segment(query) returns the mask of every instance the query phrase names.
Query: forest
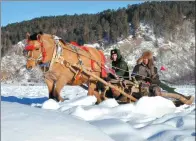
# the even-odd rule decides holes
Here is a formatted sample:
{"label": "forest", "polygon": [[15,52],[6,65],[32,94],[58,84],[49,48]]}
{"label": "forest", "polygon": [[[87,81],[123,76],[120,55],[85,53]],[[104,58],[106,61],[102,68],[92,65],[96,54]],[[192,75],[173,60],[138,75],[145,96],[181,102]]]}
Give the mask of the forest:
{"label": "forest", "polygon": [[43,17],[36,18],[31,20],[18,23],[9,24],[5,27],[1,27],[1,57],[3,57],[13,45],[20,41],[24,39],[27,32],[33,33],[41,31],[45,33],[57,35],[66,41],[75,41],[80,44],[87,43],[101,42],[105,42],[109,44],[115,43],[119,40],[125,39],[128,35],[133,34],[134,36],[135,32],[131,33],[131,29],[136,32],[141,22],[148,24],[153,27],[154,33],[157,37],[162,36],[164,37],[175,32],[176,26],[181,24],[183,20],[195,20],[195,1],[165,1],[163,2],[145,2],[140,4],[128,5],[124,8],[120,8],[117,10],[113,10],[109,9],[95,14],[67,15]]}

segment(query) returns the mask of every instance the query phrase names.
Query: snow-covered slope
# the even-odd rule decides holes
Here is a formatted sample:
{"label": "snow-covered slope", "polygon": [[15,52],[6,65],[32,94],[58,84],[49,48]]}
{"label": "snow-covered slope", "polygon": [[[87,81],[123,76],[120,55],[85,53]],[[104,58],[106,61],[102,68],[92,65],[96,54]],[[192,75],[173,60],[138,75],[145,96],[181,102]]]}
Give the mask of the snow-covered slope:
{"label": "snow-covered slope", "polygon": [[[171,81],[173,83],[177,84],[181,84],[190,83],[195,84],[195,75],[194,71],[195,65],[195,39],[194,24],[190,24],[192,23],[186,21],[186,22],[182,24],[182,26],[179,31],[176,31],[176,39],[174,40],[168,39],[161,37],[156,37],[154,33],[153,32],[153,28],[148,25],[141,23],[138,32],[138,37],[135,39],[132,38],[132,35],[130,36],[126,39],[117,43],[117,44],[111,46],[106,48],[105,53],[108,57],[109,59],[109,54],[111,49],[115,48],[119,48],[123,55],[126,61],[128,62],[130,71],[132,71],[136,63],[136,60],[141,56],[142,52],[148,50],[152,51],[154,55],[156,58],[156,66],[157,66],[159,70],[163,65],[166,69],[166,71],[159,71],[160,78],[163,80]],[[182,30],[183,31],[187,31],[188,33],[189,34],[182,34]],[[177,35],[181,33],[182,35],[181,35]]]}
{"label": "snow-covered slope", "polygon": [[36,83],[43,82],[43,74],[40,68],[37,67],[30,71],[29,72],[26,68],[26,58],[24,56],[18,55],[13,53],[13,54],[3,57],[1,61],[1,70],[2,72],[6,72],[7,76],[4,76],[5,78],[6,79],[1,81],[8,83],[19,83],[19,82],[24,84],[31,81]]}

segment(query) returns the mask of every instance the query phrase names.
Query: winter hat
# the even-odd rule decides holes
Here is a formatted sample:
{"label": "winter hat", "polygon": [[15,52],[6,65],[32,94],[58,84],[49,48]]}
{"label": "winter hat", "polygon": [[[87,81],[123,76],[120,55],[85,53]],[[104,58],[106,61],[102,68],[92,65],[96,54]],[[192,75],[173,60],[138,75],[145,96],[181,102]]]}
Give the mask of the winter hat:
{"label": "winter hat", "polygon": [[111,49],[111,57],[113,54],[117,54],[117,49],[113,49],[112,51]]}
{"label": "winter hat", "polygon": [[119,49],[115,49],[111,50],[110,54],[110,58],[112,61],[112,56],[113,54],[117,54],[117,60],[120,60],[122,57]]}
{"label": "winter hat", "polygon": [[142,54],[142,58],[153,59],[153,53],[150,51],[146,51]]}
{"label": "winter hat", "polygon": [[137,60],[137,64],[138,64],[142,63],[144,58],[147,59],[145,58],[149,59],[153,59],[153,53],[150,51],[147,51],[143,52],[142,56]]}

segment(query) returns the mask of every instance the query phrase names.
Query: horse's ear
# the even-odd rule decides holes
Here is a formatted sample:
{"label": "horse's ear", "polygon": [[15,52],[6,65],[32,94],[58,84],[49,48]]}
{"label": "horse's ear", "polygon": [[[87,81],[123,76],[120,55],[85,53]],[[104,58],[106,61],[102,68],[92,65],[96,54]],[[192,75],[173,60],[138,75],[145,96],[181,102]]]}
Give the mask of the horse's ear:
{"label": "horse's ear", "polygon": [[26,34],[26,39],[29,40],[30,38],[30,33],[28,31]]}
{"label": "horse's ear", "polygon": [[40,41],[41,39],[41,34],[37,34],[37,40]]}

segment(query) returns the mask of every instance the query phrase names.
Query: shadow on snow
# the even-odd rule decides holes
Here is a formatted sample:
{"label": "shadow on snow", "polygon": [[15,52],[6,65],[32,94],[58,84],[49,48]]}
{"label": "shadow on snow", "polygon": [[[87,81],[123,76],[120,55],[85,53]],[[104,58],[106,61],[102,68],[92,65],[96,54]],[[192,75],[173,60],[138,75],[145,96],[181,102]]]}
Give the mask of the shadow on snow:
{"label": "shadow on snow", "polygon": [[47,100],[48,100],[48,97],[34,98],[21,98],[13,96],[1,96],[1,101],[10,102],[14,102],[27,105],[36,104],[41,104]]}

